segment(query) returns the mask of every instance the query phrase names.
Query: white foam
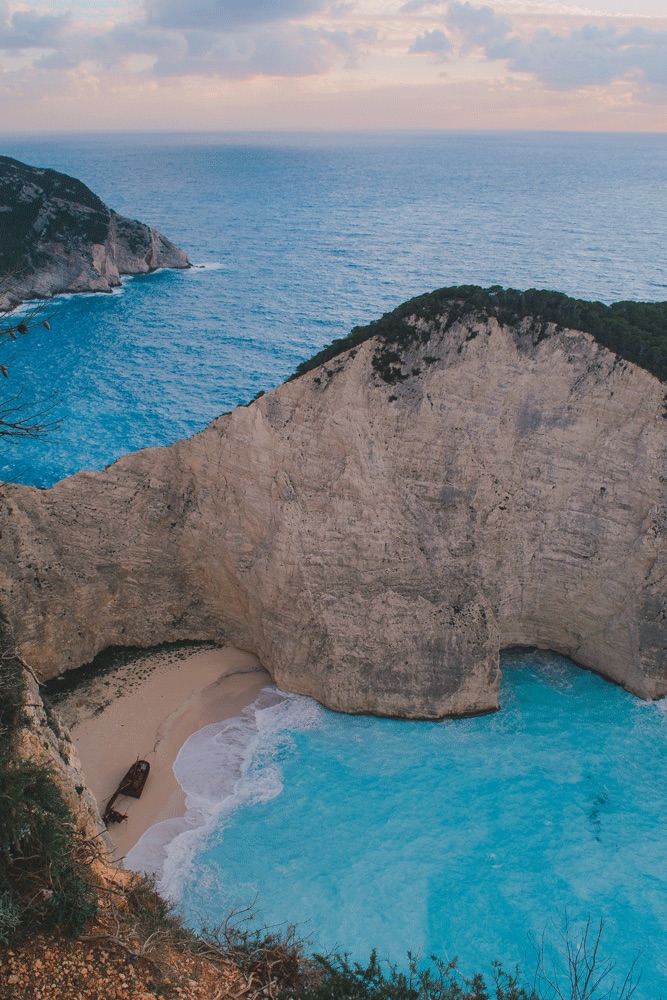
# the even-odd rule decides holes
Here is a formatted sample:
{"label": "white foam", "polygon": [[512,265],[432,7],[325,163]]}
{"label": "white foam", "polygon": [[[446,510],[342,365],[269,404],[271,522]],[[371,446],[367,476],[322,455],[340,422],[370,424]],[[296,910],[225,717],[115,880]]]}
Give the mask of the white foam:
{"label": "white foam", "polygon": [[[131,274],[124,274],[120,275],[121,283],[106,290],[95,291],[91,290],[76,292],[63,292],[43,298],[27,299],[22,302],[11,311],[12,318],[17,318],[30,312],[41,306],[45,309],[50,309],[72,299],[90,298],[111,295],[117,296],[124,294],[126,284],[136,278],[160,273],[166,270],[175,271],[183,270],[178,268],[159,267],[151,271]],[[211,264],[193,265],[193,267],[211,269],[220,269],[225,266],[219,262]]]}
{"label": "white foam", "polygon": [[161,822],[148,829],[124,859],[127,868],[157,877],[162,894],[174,899],[179,898],[191,875],[193,858],[211,831],[224,825],[225,819],[240,807],[268,801],[280,795],[283,785],[278,755],[289,744],[290,732],[318,726],[322,711],[318,703],[309,698],[286,694],[271,686],[262,690],[255,702],[245,709],[242,716],[207,726],[190,736],[179,752],[173,767],[176,778],[186,794],[186,813],[184,817]]}
{"label": "white foam", "polygon": [[91,290],[76,292],[64,292],[54,296],[48,301],[55,303],[64,302],[74,299],[97,298],[101,296],[117,295],[122,295],[125,291],[124,286],[125,282],[132,279],[135,275],[124,275],[120,285],[109,288],[111,289],[95,291]]}
{"label": "white foam", "polygon": [[226,265],[224,263],[220,262],[199,263],[191,262],[192,266],[192,269],[201,270],[199,269],[212,270],[220,270],[224,269]]}
{"label": "white foam", "polygon": [[33,312],[40,307],[45,316],[54,308],[74,299],[95,298],[102,296],[114,295],[118,296],[124,294],[124,285],[126,281],[132,279],[135,275],[124,275],[122,284],[105,291],[62,292],[46,298],[26,299],[8,314],[14,319]]}

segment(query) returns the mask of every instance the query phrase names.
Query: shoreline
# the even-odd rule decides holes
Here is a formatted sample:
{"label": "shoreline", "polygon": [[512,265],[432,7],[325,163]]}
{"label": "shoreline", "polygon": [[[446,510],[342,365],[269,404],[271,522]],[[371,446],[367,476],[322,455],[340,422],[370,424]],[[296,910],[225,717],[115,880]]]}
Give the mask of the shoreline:
{"label": "shoreline", "polygon": [[203,269],[207,270],[218,269],[224,265],[217,261],[210,264],[197,264],[190,262],[187,266],[173,267],[162,265],[144,272],[119,272],[120,280],[118,284],[110,286],[106,289],[86,289],[57,291],[46,295],[20,299],[16,304],[8,306],[0,306],[0,317],[9,315],[10,313],[18,315],[24,310],[29,312],[45,306],[47,304],[53,302],[57,304],[58,300],[66,301],[71,298],[88,297],[102,295],[119,295],[125,290],[125,282],[137,278],[151,276],[166,271],[177,271],[184,272]]}
{"label": "shoreline", "polygon": [[192,734],[207,725],[237,716],[255,700],[261,689],[272,683],[270,676],[253,654],[228,646],[196,650],[160,651],[143,655],[85,683],[62,698],[56,709],[70,730],[74,746],[81,763],[86,784],[95,797],[101,812],[128,768],[138,758],[145,759],[152,765],[143,794],[139,800],[121,796],[114,807],[127,815],[127,820],[109,826],[108,831],[120,861],[149,828],[160,821],[185,816],[185,796],[173,772],[173,763],[182,746]]}

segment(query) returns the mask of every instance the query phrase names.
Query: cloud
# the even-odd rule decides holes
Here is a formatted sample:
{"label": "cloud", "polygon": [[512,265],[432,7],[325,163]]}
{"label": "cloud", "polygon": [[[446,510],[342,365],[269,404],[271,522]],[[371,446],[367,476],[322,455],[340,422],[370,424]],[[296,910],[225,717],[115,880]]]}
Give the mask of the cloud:
{"label": "cloud", "polygon": [[69,12],[60,15],[46,14],[39,14],[33,11],[16,11],[10,17],[7,0],[0,0],[0,49],[53,48],[59,43],[71,20]]}
{"label": "cloud", "polygon": [[326,0],[146,0],[146,20],[148,24],[169,28],[197,28],[209,31],[234,31],[245,27],[290,19],[302,18],[321,11],[326,7]]}
{"label": "cloud", "polygon": [[433,53],[444,59],[467,54],[480,49],[489,60],[505,60],[510,71],[529,74],[554,90],[578,89],[589,86],[603,86],[622,79],[636,80],[646,88],[667,88],[667,32],[638,27],[622,30],[612,25],[587,24],[563,36],[548,30],[540,30],[527,40],[514,33],[509,19],[498,14],[488,5],[477,7],[469,2],[451,2],[443,19],[449,34],[436,30],[418,37],[410,49],[411,53]]}
{"label": "cloud", "polygon": [[450,4],[445,17],[445,23],[450,31],[459,32],[462,38],[462,51],[467,52],[476,47],[483,47],[490,58],[496,58],[493,53],[497,51],[504,52],[510,40],[512,27],[509,19],[498,15],[490,6],[474,7],[470,2]]}
{"label": "cloud", "polygon": [[[603,88],[619,80],[628,82],[622,91],[646,102],[663,100],[667,92],[667,31],[646,26],[627,28],[623,22],[605,26],[599,21],[556,34],[550,29],[518,34],[512,19],[481,0],[410,0],[386,21],[375,0],[367,6],[342,0],[144,0],[110,26],[89,20],[74,22],[67,13],[45,13],[45,8],[10,12],[7,0],[0,0],[0,48],[14,53],[6,65],[28,67],[46,80],[80,79],[82,88],[95,77],[102,87],[122,81],[152,88],[156,82],[188,76],[238,81],[264,77],[291,79],[325,75],[337,69],[355,67],[368,51],[382,53],[381,73],[396,51],[444,62],[473,55],[477,61],[474,73],[480,76],[480,60],[494,61],[492,76],[522,74],[525,85],[562,92],[591,87]],[[405,13],[428,8],[426,16]],[[406,27],[414,41],[406,46]],[[397,65],[404,75],[405,63]],[[391,69],[384,83],[389,86]]]}
{"label": "cloud", "polygon": [[431,7],[441,7],[445,5],[446,0],[408,0],[401,8],[401,13],[411,13]]}
{"label": "cloud", "polygon": [[634,58],[641,63],[647,79],[657,86],[667,88],[667,31],[659,32],[652,31],[642,28],[633,28],[625,33],[624,38],[628,53],[634,53]]}
{"label": "cloud", "polygon": [[202,29],[174,30],[139,23],[118,25],[106,32],[84,35],[71,39],[66,51],[57,51],[44,56],[35,63],[37,68],[48,70],[72,69],[89,61],[104,72],[126,71],[135,57],[145,57],[149,64],[138,75],[158,78],[192,76],[216,76],[229,79],[247,79],[260,76],[299,77],[325,73],[337,64],[350,65],[363,48],[374,41],[374,33],[366,31],[326,31],[302,25],[281,24],[248,32],[229,33],[211,32]]}
{"label": "cloud", "polygon": [[247,35],[209,35],[205,33],[187,32],[162,39],[159,53],[151,71],[152,75],[160,77],[175,77],[187,75],[209,75],[235,79],[245,79],[259,76],[288,77],[300,77],[321,74],[329,70],[338,62],[354,58],[360,41],[350,33],[318,31],[304,26],[282,26],[278,29]]}
{"label": "cloud", "polygon": [[[291,78],[325,74],[336,66],[354,66],[359,55],[377,39],[375,29],[346,29],[337,20],[333,29],[290,21],[290,17],[324,9],[329,0],[212,0],[146,0],[147,10],[134,21],[123,20],[110,27],[98,28],[70,25],[69,15],[56,16],[17,12],[10,18],[6,0],[0,0],[0,43],[12,48],[41,47],[51,50],[32,60],[34,69],[47,72],[76,70],[83,66],[98,74],[130,74],[135,77],[215,76],[228,79],[248,79],[262,76]],[[343,12],[339,3],[333,10],[338,19]]]}
{"label": "cloud", "polygon": [[611,26],[603,28],[595,25],[587,25],[566,36],[559,36],[547,31],[539,31],[530,42],[517,45],[509,64],[512,70],[534,74],[546,84],[557,89],[577,88],[584,86],[607,84],[626,75],[631,70],[639,68],[638,59],[626,49],[615,29]]}
{"label": "cloud", "polygon": [[428,53],[443,57],[449,53],[453,48],[451,40],[441,31],[436,29],[417,37],[409,51],[418,54]]}

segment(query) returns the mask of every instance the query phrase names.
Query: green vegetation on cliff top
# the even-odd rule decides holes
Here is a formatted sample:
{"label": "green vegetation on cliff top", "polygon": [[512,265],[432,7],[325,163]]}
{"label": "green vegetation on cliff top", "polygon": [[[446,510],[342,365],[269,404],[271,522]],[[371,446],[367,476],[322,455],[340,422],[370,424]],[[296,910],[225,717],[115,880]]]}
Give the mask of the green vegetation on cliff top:
{"label": "green vegetation on cliff top", "polygon": [[570,329],[590,333],[597,342],[622,358],[647,370],[662,381],[667,381],[667,302],[619,302],[611,305],[574,299],[558,292],[533,289],[524,292],[495,286],[485,289],[479,286],[465,285],[439,289],[416,297],[367,325],[355,327],[347,337],[339,339],[299,366],[291,378],[297,378],[377,335],[385,346],[374,359],[374,367],[383,379],[393,385],[401,377],[395,365],[400,361],[400,353],[388,350],[412,345],[421,336],[408,321],[411,316],[432,321],[447,315],[445,329],[462,320],[495,318],[502,324],[515,325],[529,318],[534,332],[539,340],[550,335],[549,323],[560,329]]}

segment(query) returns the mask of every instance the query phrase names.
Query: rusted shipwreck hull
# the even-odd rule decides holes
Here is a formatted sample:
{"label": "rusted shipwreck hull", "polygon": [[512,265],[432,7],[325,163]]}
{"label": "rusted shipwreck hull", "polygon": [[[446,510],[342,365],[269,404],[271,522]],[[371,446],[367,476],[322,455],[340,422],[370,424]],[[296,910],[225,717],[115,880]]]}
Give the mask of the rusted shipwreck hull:
{"label": "rusted shipwreck hull", "polygon": [[137,760],[131,766],[122,779],[118,787],[107,803],[103,816],[103,820],[107,824],[119,822],[127,818],[126,814],[121,813],[113,808],[115,802],[119,795],[124,795],[138,799],[142,794],[150,769],[150,764],[144,760]]}

